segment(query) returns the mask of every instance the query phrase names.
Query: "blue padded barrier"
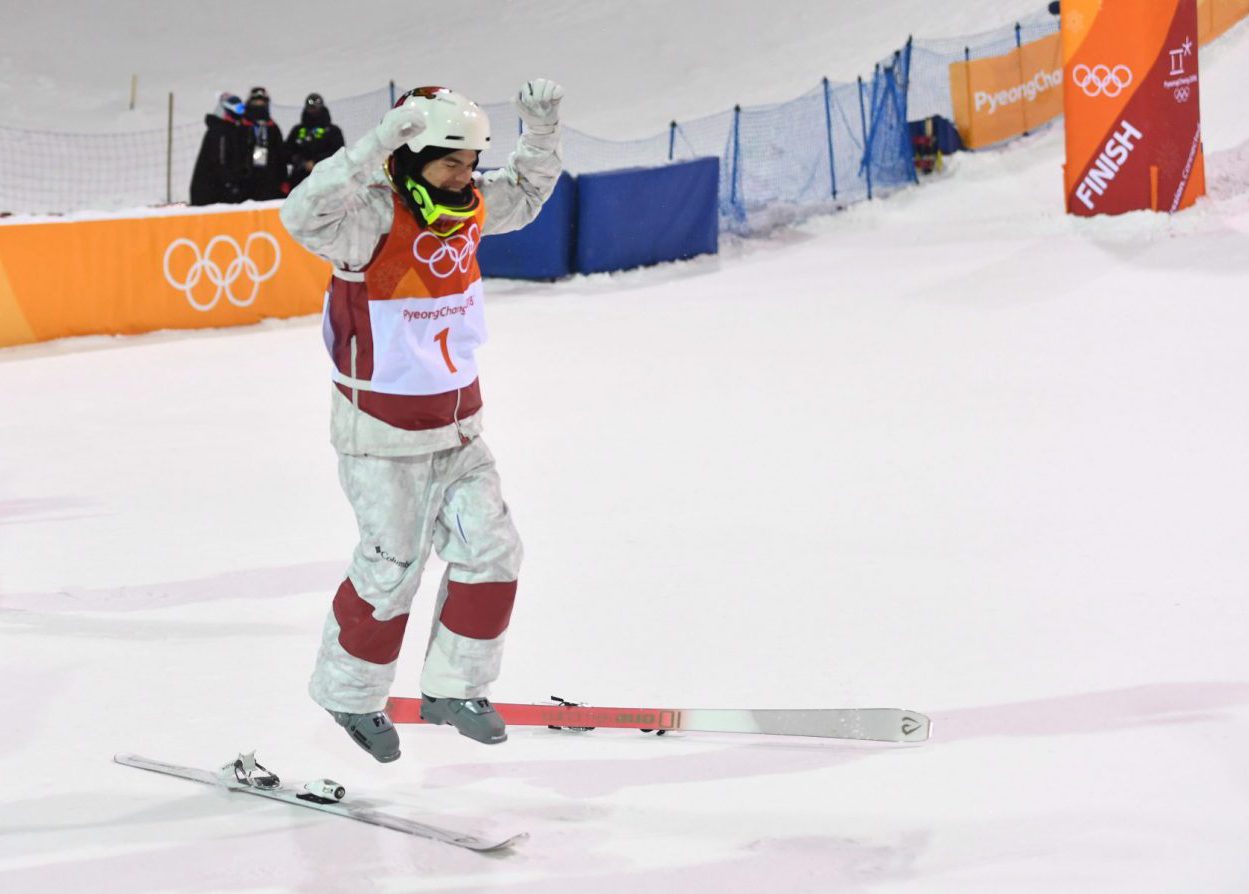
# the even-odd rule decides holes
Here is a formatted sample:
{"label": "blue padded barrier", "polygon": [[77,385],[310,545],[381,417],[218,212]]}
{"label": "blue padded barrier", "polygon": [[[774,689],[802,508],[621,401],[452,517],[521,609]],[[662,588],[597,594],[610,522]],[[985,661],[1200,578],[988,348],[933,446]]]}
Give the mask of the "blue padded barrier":
{"label": "blue padded barrier", "polygon": [[577,211],[577,183],[566,171],[561,175],[551,196],[544,205],[537,218],[522,229],[508,233],[483,238],[478,254],[478,260],[483,276],[520,279],[551,280],[570,275],[573,271],[574,246]]}
{"label": "blue padded barrier", "polygon": [[643,168],[580,175],[578,187],[576,270],[582,273],[606,272],[686,258],[718,251],[720,159],[711,157],[652,168]]}

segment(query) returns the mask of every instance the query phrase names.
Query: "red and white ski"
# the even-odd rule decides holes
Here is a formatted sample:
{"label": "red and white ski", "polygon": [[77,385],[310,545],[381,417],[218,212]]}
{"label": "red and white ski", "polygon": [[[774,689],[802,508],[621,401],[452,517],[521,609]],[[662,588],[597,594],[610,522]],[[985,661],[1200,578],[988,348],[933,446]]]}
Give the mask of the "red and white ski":
{"label": "red and white ski", "polygon": [[[579,730],[599,728],[628,728],[661,733],[672,731],[757,734],[906,743],[924,742],[930,737],[931,720],[921,712],[892,708],[806,709],[706,709],[598,707],[574,703],[555,698],[553,704],[492,703],[510,726],[542,726]],[[420,698],[392,697],[385,708],[393,723],[420,724]]]}

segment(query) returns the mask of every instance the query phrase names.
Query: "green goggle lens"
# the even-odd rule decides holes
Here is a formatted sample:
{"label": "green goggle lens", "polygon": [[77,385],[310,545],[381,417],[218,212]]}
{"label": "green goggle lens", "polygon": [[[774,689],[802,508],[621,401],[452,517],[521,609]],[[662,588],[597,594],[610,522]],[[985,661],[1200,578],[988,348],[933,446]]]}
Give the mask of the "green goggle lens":
{"label": "green goggle lens", "polygon": [[[441,221],[445,224],[437,229],[444,235],[448,235],[463,227],[466,222],[474,217],[477,211],[477,202],[473,201],[470,205],[458,208],[440,204],[434,201],[424,186],[409,176],[405,181],[405,187],[413,199],[426,224],[432,228],[436,222]],[[446,227],[448,221],[460,221],[453,226]]]}

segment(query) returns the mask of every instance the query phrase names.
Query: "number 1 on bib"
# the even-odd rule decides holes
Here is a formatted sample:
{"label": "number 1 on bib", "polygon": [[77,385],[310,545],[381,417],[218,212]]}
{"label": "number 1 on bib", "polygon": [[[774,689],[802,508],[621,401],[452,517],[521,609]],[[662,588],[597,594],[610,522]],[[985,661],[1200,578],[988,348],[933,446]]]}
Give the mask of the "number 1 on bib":
{"label": "number 1 on bib", "polygon": [[441,348],[443,359],[452,375],[458,371],[453,362],[449,351],[448,344],[449,328],[445,328],[434,335],[435,340],[439,342]]}

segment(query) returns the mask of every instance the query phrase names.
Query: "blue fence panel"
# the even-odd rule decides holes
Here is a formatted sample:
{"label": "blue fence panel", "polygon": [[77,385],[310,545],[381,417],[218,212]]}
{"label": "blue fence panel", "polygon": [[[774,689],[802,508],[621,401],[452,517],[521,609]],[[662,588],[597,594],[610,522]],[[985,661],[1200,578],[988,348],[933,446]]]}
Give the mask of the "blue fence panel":
{"label": "blue fence panel", "polygon": [[830,171],[828,117],[823,85],[784,105],[741,109],[733,162],[734,170],[730,200],[732,215],[739,231],[758,231],[795,219],[813,210],[830,209],[834,204]]}
{"label": "blue fence panel", "polygon": [[874,190],[879,193],[915,182],[916,177],[907,114],[906,88],[909,47],[897,53],[888,65],[878,65],[872,83],[868,119],[870,123],[867,145],[863,158],[863,166],[870,170]]}
{"label": "blue fence panel", "polygon": [[576,264],[577,272],[591,273],[625,269],[718,251],[718,213],[719,159],[705,158],[653,168],[586,174],[579,177]]}
{"label": "blue fence panel", "polygon": [[858,83],[837,85],[830,85],[826,95],[826,126],[830,129],[833,147],[833,159],[837,189],[835,199],[838,207],[868,198],[867,181],[861,168],[861,162],[866,146],[866,136],[860,116]]}
{"label": "blue fence panel", "polygon": [[479,265],[484,276],[519,279],[545,280],[556,279],[573,273],[577,200],[577,186],[573,177],[564,173],[536,219],[522,229],[510,233],[488,236],[483,239],[478,254]]}

